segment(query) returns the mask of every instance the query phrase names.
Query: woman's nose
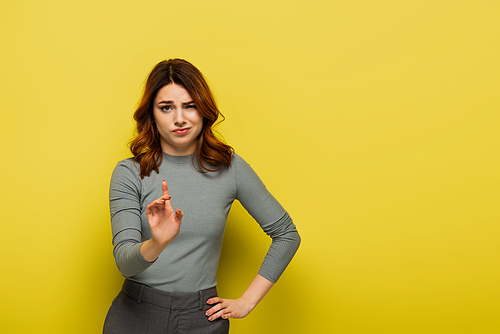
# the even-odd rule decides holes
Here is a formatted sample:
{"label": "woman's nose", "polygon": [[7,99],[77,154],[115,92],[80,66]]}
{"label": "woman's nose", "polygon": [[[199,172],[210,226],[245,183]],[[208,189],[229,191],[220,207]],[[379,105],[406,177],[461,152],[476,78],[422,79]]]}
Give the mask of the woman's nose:
{"label": "woman's nose", "polygon": [[186,121],[184,116],[181,110],[178,110],[175,114],[174,120],[174,124],[177,125],[182,125],[187,122]]}

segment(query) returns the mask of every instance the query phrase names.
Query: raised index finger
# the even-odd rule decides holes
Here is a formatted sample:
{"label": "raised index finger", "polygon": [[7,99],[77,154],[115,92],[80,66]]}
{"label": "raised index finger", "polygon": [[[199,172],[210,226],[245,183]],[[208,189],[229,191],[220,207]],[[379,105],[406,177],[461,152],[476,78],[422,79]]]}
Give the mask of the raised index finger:
{"label": "raised index finger", "polygon": [[167,184],[165,180],[163,180],[162,183],[162,195],[165,196],[165,195],[169,196],[169,193]]}

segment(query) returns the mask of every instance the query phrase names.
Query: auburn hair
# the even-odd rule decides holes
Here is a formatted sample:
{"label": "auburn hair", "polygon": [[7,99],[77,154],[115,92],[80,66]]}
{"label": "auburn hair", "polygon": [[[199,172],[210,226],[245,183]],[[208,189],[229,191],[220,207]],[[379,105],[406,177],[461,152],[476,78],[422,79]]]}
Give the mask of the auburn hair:
{"label": "auburn hair", "polygon": [[130,143],[130,149],[135,159],[140,165],[140,177],[149,176],[152,170],[159,172],[159,166],[162,162],[163,154],[159,134],[154,123],[153,108],[154,100],[159,90],[169,84],[174,83],[185,88],[193,100],[199,113],[203,118],[203,126],[198,138],[198,144],[196,152],[196,157],[202,171],[195,166],[193,155],[193,165],[201,172],[211,172],[220,170],[225,165],[230,168],[233,148],[216,137],[212,129],[220,115],[222,123],[224,117],[218,109],[211,91],[202,74],[195,66],[183,59],[171,59],[159,62],[152,70],[147,79],[142,97],[134,114],[134,119],[136,123],[136,136]]}

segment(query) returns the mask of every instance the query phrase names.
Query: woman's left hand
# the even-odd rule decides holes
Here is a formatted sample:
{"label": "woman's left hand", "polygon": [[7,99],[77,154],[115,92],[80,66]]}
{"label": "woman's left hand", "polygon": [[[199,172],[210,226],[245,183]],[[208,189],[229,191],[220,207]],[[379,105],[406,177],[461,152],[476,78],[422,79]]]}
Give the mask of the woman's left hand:
{"label": "woman's left hand", "polygon": [[215,297],[207,300],[207,304],[211,305],[216,304],[206,312],[206,316],[209,316],[208,320],[212,321],[220,317],[224,319],[235,318],[242,318],[246,316],[253,310],[254,306],[251,306],[249,301],[242,297],[235,300],[228,299],[224,299],[219,297]]}

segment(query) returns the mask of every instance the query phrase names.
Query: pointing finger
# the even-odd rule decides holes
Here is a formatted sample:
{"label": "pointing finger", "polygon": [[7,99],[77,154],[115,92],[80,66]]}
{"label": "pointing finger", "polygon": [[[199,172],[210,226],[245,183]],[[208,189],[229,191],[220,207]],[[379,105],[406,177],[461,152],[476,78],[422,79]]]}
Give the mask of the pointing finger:
{"label": "pointing finger", "polygon": [[165,180],[163,180],[162,183],[162,195],[165,196],[165,195],[169,196],[168,186]]}

